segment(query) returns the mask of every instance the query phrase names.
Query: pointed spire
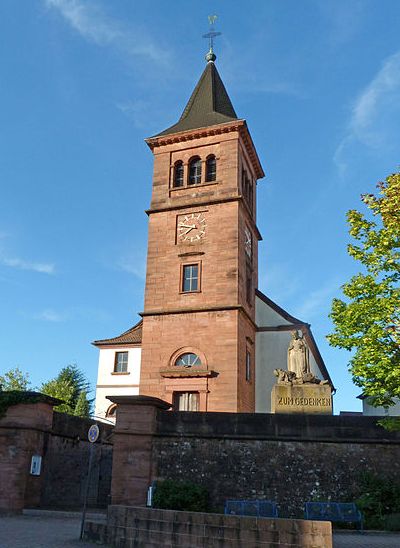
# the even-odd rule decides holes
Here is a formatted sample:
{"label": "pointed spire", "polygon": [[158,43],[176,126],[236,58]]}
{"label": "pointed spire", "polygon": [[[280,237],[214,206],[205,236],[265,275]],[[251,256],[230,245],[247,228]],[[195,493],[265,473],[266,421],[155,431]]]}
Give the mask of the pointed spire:
{"label": "pointed spire", "polygon": [[161,136],[188,130],[207,127],[213,125],[226,123],[238,119],[224,85],[214,63],[216,57],[211,48],[206,57],[207,63],[206,67],[187,104],[178,122],[174,125],[155,136]]}

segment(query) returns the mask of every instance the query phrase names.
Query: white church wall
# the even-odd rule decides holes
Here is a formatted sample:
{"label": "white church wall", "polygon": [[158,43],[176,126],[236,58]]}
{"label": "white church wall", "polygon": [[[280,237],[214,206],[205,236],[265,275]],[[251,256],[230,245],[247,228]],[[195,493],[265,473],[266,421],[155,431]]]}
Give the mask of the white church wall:
{"label": "white church wall", "polygon": [[258,297],[256,296],[255,302],[256,304],[256,322],[257,326],[270,327],[274,327],[278,325],[290,325],[290,322],[283,318],[279,313],[274,310]]}
{"label": "white church wall", "polygon": [[290,339],[290,332],[284,331],[271,331],[267,332],[256,332],[256,364],[255,407],[256,412],[263,413],[271,413],[271,392],[276,380],[274,373],[275,368],[287,369],[286,355]]}
{"label": "white church wall", "polygon": [[400,400],[396,400],[396,404],[386,409],[383,407],[373,407],[369,402],[369,398],[364,398],[362,404],[363,402],[363,414],[369,416],[400,416]]}
{"label": "white church wall", "polygon": [[[119,346],[112,348],[101,348],[99,352],[99,357],[98,376],[96,390],[95,415],[99,417],[105,417],[107,410],[112,403],[106,399],[106,395],[135,395],[139,394],[140,369],[141,357],[141,347],[123,347]],[[118,373],[114,372],[116,352],[128,352],[128,364],[126,373]]]}

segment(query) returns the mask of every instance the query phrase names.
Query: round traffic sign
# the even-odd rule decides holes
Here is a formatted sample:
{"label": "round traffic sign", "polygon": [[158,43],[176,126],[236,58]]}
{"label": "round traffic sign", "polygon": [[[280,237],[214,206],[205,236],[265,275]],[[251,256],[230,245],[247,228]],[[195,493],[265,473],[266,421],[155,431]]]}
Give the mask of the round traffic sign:
{"label": "round traffic sign", "polygon": [[100,431],[98,425],[95,424],[91,426],[88,431],[88,438],[89,442],[93,443],[96,442],[99,436]]}

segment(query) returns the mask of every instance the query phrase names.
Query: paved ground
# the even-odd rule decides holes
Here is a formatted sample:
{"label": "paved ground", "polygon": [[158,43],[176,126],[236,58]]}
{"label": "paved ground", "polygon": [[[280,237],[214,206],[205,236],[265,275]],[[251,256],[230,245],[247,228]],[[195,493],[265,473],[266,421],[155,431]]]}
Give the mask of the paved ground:
{"label": "paved ground", "polygon": [[41,517],[20,515],[11,517],[0,517],[0,548],[94,548],[95,544],[79,541],[80,527],[80,520],[76,518]]}
{"label": "paved ground", "polygon": [[[9,517],[0,517],[0,548],[94,548],[95,544],[79,541],[80,521],[77,517],[63,517],[20,515]],[[334,548],[400,548],[400,534],[380,534],[366,533],[362,534],[349,532],[334,533]]]}
{"label": "paved ground", "polygon": [[350,533],[334,533],[334,539],[333,544],[334,548],[400,548],[400,533],[362,533],[364,534],[348,532]]}

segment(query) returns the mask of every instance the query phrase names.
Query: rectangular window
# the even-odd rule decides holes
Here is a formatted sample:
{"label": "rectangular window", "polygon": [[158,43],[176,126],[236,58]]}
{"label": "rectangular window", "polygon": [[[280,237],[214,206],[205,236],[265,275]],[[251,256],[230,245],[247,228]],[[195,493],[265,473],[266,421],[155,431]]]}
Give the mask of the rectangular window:
{"label": "rectangular window", "polygon": [[174,411],[199,411],[199,392],[173,392],[173,407]]}
{"label": "rectangular window", "polygon": [[246,381],[250,381],[251,379],[251,354],[248,349],[247,351],[246,349]]}
{"label": "rectangular window", "polygon": [[182,286],[181,288],[182,292],[194,292],[199,291],[200,286],[199,281],[199,263],[196,264],[182,265]]}
{"label": "rectangular window", "polygon": [[128,352],[116,352],[115,355],[114,372],[123,373],[127,372],[128,368]]}

